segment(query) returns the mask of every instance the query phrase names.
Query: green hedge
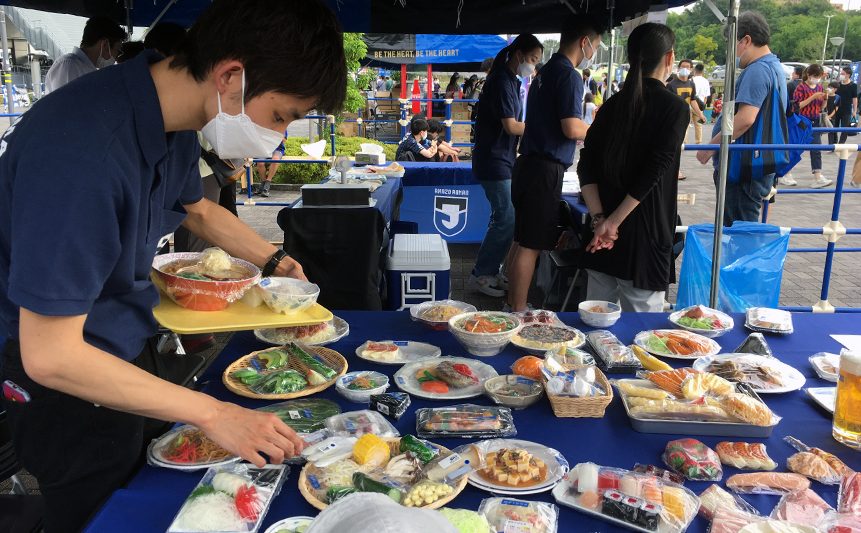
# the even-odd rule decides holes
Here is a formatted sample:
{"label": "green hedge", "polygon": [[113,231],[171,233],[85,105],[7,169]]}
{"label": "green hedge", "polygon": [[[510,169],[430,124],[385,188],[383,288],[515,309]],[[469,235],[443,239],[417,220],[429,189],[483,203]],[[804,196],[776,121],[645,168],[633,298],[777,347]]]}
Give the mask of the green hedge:
{"label": "green hedge", "polygon": [[[329,174],[329,164],[314,164],[302,163],[292,164],[286,163],[279,165],[279,169],[272,181],[276,183],[302,184],[311,183],[318,183]],[[373,140],[360,137],[350,137],[336,136],[336,155],[347,155],[352,156],[360,150],[360,144],[369,143],[383,146],[387,161],[395,161],[396,145],[389,145]],[[285,158],[307,155],[301,150],[301,144],[308,144],[308,138],[298,137],[291,137],[285,140]],[[325,156],[331,156],[331,145],[327,138]],[[255,183],[259,183],[259,177],[255,177]]]}

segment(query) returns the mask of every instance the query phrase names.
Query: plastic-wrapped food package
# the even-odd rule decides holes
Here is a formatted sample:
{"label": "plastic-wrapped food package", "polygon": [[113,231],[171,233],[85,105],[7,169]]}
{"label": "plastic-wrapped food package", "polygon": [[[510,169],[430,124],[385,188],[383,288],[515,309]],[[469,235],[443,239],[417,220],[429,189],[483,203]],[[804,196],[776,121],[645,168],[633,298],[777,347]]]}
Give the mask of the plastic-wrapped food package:
{"label": "plastic-wrapped food package", "polygon": [[274,413],[287,425],[299,433],[305,434],[323,429],[325,419],[341,413],[341,408],[333,401],[317,398],[301,398],[303,399],[290,400],[269,405],[258,409],[260,411]]}
{"label": "plastic-wrapped food package", "polygon": [[374,434],[383,437],[397,437],[401,435],[394,426],[378,412],[367,410],[361,410],[344,413],[327,418],[324,423],[327,429],[331,432],[333,436],[361,436],[367,434]]}
{"label": "plastic-wrapped food package", "polygon": [[808,359],[818,376],[822,379],[832,382],[837,382],[838,379],[840,355],[838,354],[823,352],[817,352]]}
{"label": "plastic-wrapped food package", "polygon": [[272,500],[278,494],[290,468],[284,465],[268,465],[262,469],[241,465],[231,465],[224,467],[210,468],[185,501],[168,529],[168,533],[214,532],[234,532],[253,533],[258,531]]}
{"label": "plastic-wrapped food package", "polygon": [[632,470],[633,472],[651,475],[660,479],[682,485],[685,480],[683,476],[675,472],[652,465],[646,465],[637,463]]}
{"label": "plastic-wrapped food package", "polygon": [[399,392],[393,392],[391,393],[375,394],[370,397],[370,409],[377,411],[381,413],[392,417],[397,420],[404,414],[411,403],[410,397],[407,393]]}
{"label": "plastic-wrapped food package", "polygon": [[732,353],[747,353],[765,356],[766,357],[773,357],[773,353],[765,338],[762,333],[756,332],[748,335],[745,339]]}
{"label": "plastic-wrapped food package", "polygon": [[479,512],[486,517],[494,532],[541,533],[556,533],[558,526],[558,520],[559,510],[555,505],[542,502],[527,501],[511,498],[489,498],[483,500],[479,507]]}
{"label": "plastic-wrapped food package", "polygon": [[790,334],[794,331],[791,313],[786,311],[775,309],[759,307],[752,307],[747,310],[745,326],[749,329],[754,331],[784,334]]}
{"label": "plastic-wrapped food package", "polygon": [[720,481],[723,473],[719,457],[712,449],[696,439],[687,438],[670,441],[666,447],[662,459],[667,466],[687,479],[699,481]]}
{"label": "plastic-wrapped food package", "polygon": [[767,472],[759,472],[733,475],[726,480],[726,487],[738,494],[764,494],[781,495],[804,490],[810,488],[810,481],[804,476],[793,473]]}
{"label": "plastic-wrapped food package", "polygon": [[799,452],[787,458],[787,468],[791,471],[805,476],[824,484],[839,484],[841,480],[840,476],[831,467],[823,458],[810,452]]}
{"label": "plastic-wrapped food package", "polygon": [[737,495],[726,491],[717,484],[713,484],[700,494],[700,504],[699,514],[707,520],[711,520],[719,509],[724,508],[734,509],[742,512],[759,515],[758,511],[754,507]]}
{"label": "plastic-wrapped food package", "polygon": [[545,354],[545,362],[554,361],[562,367],[568,367],[592,365],[596,364],[594,357],[589,353],[581,349],[565,347],[548,350]]}
{"label": "plastic-wrapped food package", "polygon": [[861,533],[861,515],[854,514],[832,513],[827,515],[817,526],[819,531],[823,531],[827,533]]}
{"label": "plastic-wrapped food package", "polygon": [[605,396],[607,392],[596,380],[596,369],[592,366],[587,366],[579,367],[569,371],[554,371],[554,365],[549,363],[543,371],[544,376],[546,380],[545,388],[548,394],[555,396],[588,397]]}
{"label": "plastic-wrapped food package", "polygon": [[820,523],[827,513],[832,512],[833,508],[823,500],[820,496],[810,489],[788,494],[782,497],[771,513],[771,518],[809,526],[816,526]]}
{"label": "plastic-wrapped food package", "polygon": [[620,342],[618,338],[612,333],[606,330],[595,330],[586,335],[588,343],[597,356],[596,361],[599,367],[606,372],[630,372],[635,370],[641,368],[640,362],[629,347]]}
{"label": "plastic-wrapped food package", "polygon": [[193,470],[215,465],[239,461],[239,457],[232,454],[218,445],[197,428],[189,425],[184,425],[173,429],[153,441],[148,449],[147,458],[149,464],[155,466],[183,470]]}
{"label": "plastic-wrapped food package", "polygon": [[491,407],[468,404],[457,405],[444,407],[424,408],[416,411],[416,431],[419,436],[428,438],[439,437],[482,438],[511,437],[517,434],[511,410],[506,407]]}
{"label": "plastic-wrapped food package", "polygon": [[839,490],[838,505],[838,512],[861,516],[861,473],[853,473],[843,478],[841,482]]}
{"label": "plastic-wrapped food package", "polygon": [[738,533],[745,527],[750,524],[760,523],[768,521],[768,518],[742,511],[733,507],[722,506],[716,509],[713,515],[709,529],[709,533]]}
{"label": "plastic-wrapped food package", "polygon": [[153,261],[153,282],[178,305],[192,310],[207,311],[216,311],[225,309],[229,304],[239,299],[260,280],[260,271],[255,265],[240,259],[232,258],[222,251],[217,250],[226,257],[226,264],[217,257],[215,262],[211,261],[203,262],[204,254],[188,252],[165,254],[155,257]]}
{"label": "plastic-wrapped food package", "polygon": [[491,526],[488,522],[485,516],[475,511],[464,509],[453,509],[445,507],[439,509],[439,513],[447,519],[458,531],[458,533],[486,533],[491,531]]}
{"label": "plastic-wrapped food package", "polygon": [[765,444],[761,443],[731,442],[723,441],[716,445],[715,450],[719,456],[723,464],[729,465],[739,469],[760,470],[776,470],[777,464],[768,456]]}
{"label": "plastic-wrapped food package", "polygon": [[790,436],[786,436],[783,440],[798,451],[803,452],[809,452],[824,460],[841,479],[854,473],[852,469],[847,466],[844,462],[834,455],[819,448],[815,447],[810,447],[794,437]]}

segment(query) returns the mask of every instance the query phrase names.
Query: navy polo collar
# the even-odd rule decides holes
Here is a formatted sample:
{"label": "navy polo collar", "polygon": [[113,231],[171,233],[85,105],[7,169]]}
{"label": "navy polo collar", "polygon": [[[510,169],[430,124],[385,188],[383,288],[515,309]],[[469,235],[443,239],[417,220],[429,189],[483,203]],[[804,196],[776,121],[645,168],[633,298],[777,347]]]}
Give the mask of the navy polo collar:
{"label": "navy polo collar", "polygon": [[149,69],[150,65],[163,59],[163,55],[151,50],[145,50],[126,64],[110,68],[122,68],[129,99],[133,107],[138,141],[142,153],[148,164],[153,167],[167,155],[167,136],[165,130],[159,98]]}

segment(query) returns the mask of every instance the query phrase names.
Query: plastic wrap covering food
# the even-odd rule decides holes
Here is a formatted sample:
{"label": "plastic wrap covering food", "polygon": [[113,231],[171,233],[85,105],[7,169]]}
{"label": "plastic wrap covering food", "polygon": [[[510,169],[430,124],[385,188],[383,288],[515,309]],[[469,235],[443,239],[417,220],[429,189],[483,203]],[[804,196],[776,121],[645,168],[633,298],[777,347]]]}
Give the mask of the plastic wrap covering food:
{"label": "plastic wrap covering food", "polygon": [[278,493],[289,472],[289,467],[282,465],[268,465],[263,468],[256,468],[242,464],[210,468],[185,501],[168,529],[168,533],[214,532],[233,532],[254,533],[258,531],[273,499]]}
{"label": "plastic wrap covering food", "polygon": [[791,436],[786,436],[783,440],[798,451],[803,452],[809,452],[817,456],[825,461],[837,475],[841,479],[854,473],[854,471],[850,468],[841,460],[836,456],[819,448],[808,446],[796,438]]}
{"label": "plastic wrap covering food", "polygon": [[693,492],[682,486],[648,474],[638,473],[622,469],[600,466],[593,463],[580,463],[571,470],[567,479],[554,488],[553,494],[557,503],[638,531],[683,532],[695,517],[700,506],[700,501]]}
{"label": "plastic wrap covering food", "polygon": [[729,465],[739,469],[754,470],[765,470],[770,471],[777,468],[777,463],[768,456],[765,444],[761,443],[731,442],[723,441],[717,444],[715,449],[723,464]]}
{"label": "plastic wrap covering food", "polygon": [[522,494],[527,490],[534,493],[550,490],[562,479],[569,469],[568,462],[560,452],[538,443],[513,439],[491,439],[475,443],[481,454],[482,466],[470,474],[470,483],[477,487],[495,494]]}
{"label": "plastic wrap covering food", "polygon": [[399,392],[386,393],[371,395],[370,400],[370,409],[392,417],[397,420],[404,414],[411,403],[410,397],[407,393]]}
{"label": "plastic wrap covering food", "polygon": [[754,331],[784,334],[789,334],[794,331],[792,319],[792,315],[786,311],[776,309],[757,307],[752,307],[747,310],[745,325],[749,329]]}
{"label": "plastic wrap covering food", "polygon": [[734,326],[734,321],[730,316],[720,311],[700,305],[695,305],[674,312],[669,317],[670,322],[684,329],[709,337],[717,337],[731,330]]}
{"label": "plastic wrap covering food", "polygon": [[341,413],[341,409],[336,403],[329,400],[314,398],[305,398],[276,403],[257,409],[260,411],[273,413],[298,433],[306,434],[317,431],[323,428],[325,419]]}
{"label": "plastic wrap covering food", "polygon": [[861,515],[856,514],[830,513],[818,525],[818,531],[823,531],[827,533],[861,533]]}
{"label": "plastic wrap covering food", "polygon": [[811,489],[788,494],[782,497],[771,513],[771,518],[808,526],[817,526],[829,512],[834,512],[833,508]]}
{"label": "plastic wrap covering food", "polygon": [[715,511],[712,518],[709,529],[709,533],[739,533],[746,525],[767,522],[768,518],[740,510],[734,507],[726,506],[722,506]]}
{"label": "plastic wrap covering food", "polygon": [[726,487],[738,494],[763,494],[782,495],[810,488],[810,481],[804,476],[793,473],[763,472],[732,475],[726,481]]}
{"label": "plastic wrap covering food", "polygon": [[823,352],[818,352],[808,358],[811,365],[819,377],[827,381],[834,382],[838,382],[840,355],[838,354]]}
{"label": "plastic wrap covering food", "polygon": [[720,460],[716,452],[700,441],[690,438],[669,441],[662,456],[663,461],[669,468],[682,475],[687,479],[697,481],[718,481],[722,478],[723,472]]}
{"label": "plastic wrap covering food", "polygon": [[589,345],[595,353],[598,366],[606,372],[630,372],[640,368],[641,366],[639,361],[630,348],[620,342],[618,338],[612,333],[606,330],[595,330],[587,334],[586,338]]}
{"label": "plastic wrap covering food", "polygon": [[769,357],[773,357],[773,353],[771,349],[762,333],[755,332],[750,334],[749,334],[741,344],[733,350],[733,353],[747,353]]}
{"label": "plastic wrap covering food", "polygon": [[418,409],[416,413],[416,431],[419,436],[428,438],[439,437],[451,438],[455,437],[466,438],[486,438],[509,437],[515,436],[517,432],[514,422],[511,409],[504,407],[491,407],[466,404],[452,406]]}
{"label": "plastic wrap covering food", "polygon": [[726,491],[717,484],[713,484],[700,494],[700,505],[699,514],[704,518],[711,521],[719,509],[731,509],[755,515],[759,514],[755,508],[738,495]]}
{"label": "plastic wrap covering food", "polygon": [[861,473],[853,473],[843,478],[839,487],[838,508],[838,512],[846,514],[853,514],[861,517]]}
{"label": "plastic wrap covering food", "polygon": [[324,422],[325,427],[335,436],[361,436],[367,434],[372,434],[383,437],[396,437],[400,435],[397,429],[385,418],[379,412],[368,410],[347,412],[327,418]]}
{"label": "plastic wrap covering food", "polygon": [[548,364],[543,372],[546,381],[545,385],[548,395],[575,397],[581,398],[586,397],[604,396],[608,393],[601,384],[597,382],[597,376],[595,367],[589,366],[580,367],[567,371],[553,370],[553,364]]}
{"label": "plastic wrap covering food", "polygon": [[594,365],[596,364],[595,358],[588,352],[581,349],[565,347],[546,351],[545,354],[545,361],[553,360],[562,367],[570,368],[572,367]]}
{"label": "plastic wrap covering food", "polygon": [[[154,258],[152,279],[160,289],[179,305],[192,310],[207,311],[216,311],[225,309],[229,304],[239,299],[260,280],[260,270],[250,262],[228,256],[225,252],[218,250],[224,256],[208,250],[201,253],[185,252],[159,255]],[[222,261],[226,255],[226,263]]]}
{"label": "plastic wrap covering food", "polygon": [[713,355],[719,353],[721,349],[720,345],[711,339],[693,332],[682,330],[651,330],[641,332],[634,338],[634,343],[650,353],[661,356],[676,358],[694,359],[701,356]]}
{"label": "plastic wrap covering food", "polygon": [[478,512],[486,517],[494,532],[500,532],[511,531],[521,533],[556,533],[558,528],[559,510],[555,505],[542,502],[527,501],[511,498],[490,498],[482,500]]}
{"label": "plastic wrap covering food", "polygon": [[798,452],[787,458],[787,470],[797,473],[824,484],[835,485],[841,483],[841,478],[829,464],[821,457],[810,452]]}

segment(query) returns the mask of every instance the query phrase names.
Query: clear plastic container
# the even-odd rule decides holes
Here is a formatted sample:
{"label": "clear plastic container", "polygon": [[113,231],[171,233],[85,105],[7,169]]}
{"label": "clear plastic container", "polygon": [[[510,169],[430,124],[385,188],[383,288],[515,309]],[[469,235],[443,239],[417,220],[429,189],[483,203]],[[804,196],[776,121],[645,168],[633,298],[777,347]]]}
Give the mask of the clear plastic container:
{"label": "clear plastic container", "polygon": [[[338,379],[336,383],[336,388],[337,392],[349,400],[358,403],[369,403],[372,395],[381,394],[385,392],[389,386],[389,379],[386,375],[373,371],[359,371],[348,373]],[[371,384],[376,386],[368,388]]]}
{"label": "clear plastic container", "polygon": [[516,435],[517,431],[515,427],[511,409],[504,407],[490,407],[467,404],[451,406],[419,409],[416,413],[416,430],[418,435],[424,438],[440,437],[453,438],[483,438],[510,437]]}
{"label": "clear plastic container", "polygon": [[379,413],[371,410],[362,410],[343,413],[329,418],[324,423],[333,436],[361,436],[365,434],[374,434],[381,437],[399,437],[400,433],[390,422]]}
{"label": "clear plastic container", "polygon": [[745,326],[752,331],[765,332],[784,334],[791,334],[794,330],[791,312],[776,309],[757,307],[747,309],[746,316]]}
{"label": "clear plastic container", "polygon": [[287,277],[269,277],[261,280],[256,290],[260,292],[264,302],[272,311],[288,315],[302,312],[311,307],[316,302],[320,292],[319,286],[309,282]]}

